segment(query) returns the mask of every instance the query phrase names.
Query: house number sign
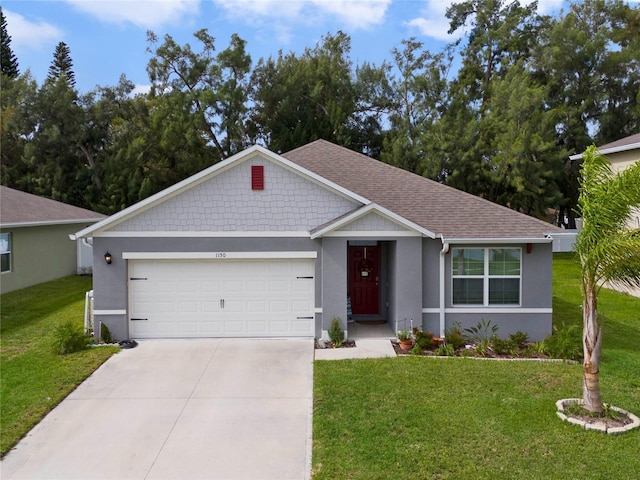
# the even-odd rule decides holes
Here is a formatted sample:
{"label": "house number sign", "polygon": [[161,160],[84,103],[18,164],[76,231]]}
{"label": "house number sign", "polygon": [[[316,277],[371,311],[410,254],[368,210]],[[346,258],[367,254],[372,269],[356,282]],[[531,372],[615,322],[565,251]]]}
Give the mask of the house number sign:
{"label": "house number sign", "polygon": [[215,254],[215,258],[225,258],[227,257],[227,253],[225,252],[216,252]]}

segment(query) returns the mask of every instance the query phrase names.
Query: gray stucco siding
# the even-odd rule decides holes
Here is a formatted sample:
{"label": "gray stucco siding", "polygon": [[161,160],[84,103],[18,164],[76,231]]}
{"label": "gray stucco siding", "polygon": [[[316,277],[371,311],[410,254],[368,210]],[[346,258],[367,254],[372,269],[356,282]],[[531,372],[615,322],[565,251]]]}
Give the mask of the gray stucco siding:
{"label": "gray stucco siding", "polygon": [[[111,231],[145,232],[152,231],[308,231],[360,206],[357,202],[303,177],[262,157],[253,157],[203,182],[138,214],[134,217],[114,226]],[[251,190],[251,167],[255,165],[264,165],[264,190]]]}
{"label": "gray stucco siding", "polygon": [[[527,253],[527,244],[520,244],[450,245],[450,252],[455,247],[468,248],[521,248],[521,289],[520,308],[550,308],[552,300],[552,243],[544,244],[532,244],[531,253]],[[446,307],[454,307],[452,297],[452,262],[451,253],[447,253],[445,261],[446,280],[445,284],[446,298]]]}
{"label": "gray stucco siding", "polygon": [[[457,323],[464,329],[475,325],[483,319],[499,326],[498,336],[505,337],[518,331],[525,331],[529,333],[529,338],[536,341],[541,340],[552,333],[552,244],[548,243],[532,244],[528,254],[526,244],[484,245],[464,245],[463,248],[508,248],[515,247],[521,249],[521,290],[520,305],[490,306],[472,305],[466,306],[452,305],[452,276],[451,253],[445,255],[445,329],[449,329]],[[425,283],[423,308],[430,310],[422,315],[422,329],[436,333],[440,331],[439,299],[437,295],[440,287],[433,283],[439,282],[438,274],[427,267],[428,261],[424,260],[423,276]],[[441,246],[437,242],[425,240],[423,246],[425,258],[437,260]],[[455,248],[456,244],[449,247]]]}
{"label": "gray stucco siding", "polygon": [[[502,338],[507,338],[510,334],[520,331],[529,333],[529,341],[541,341],[552,333],[552,314],[540,312],[532,313],[525,313],[501,312],[494,310],[488,311],[484,313],[479,313],[476,311],[467,313],[459,312],[446,312],[445,331],[457,325],[463,330],[470,327],[475,326],[483,319],[493,325],[498,325],[499,328],[496,334]],[[423,331],[432,331],[435,335],[439,334],[440,322],[438,313],[423,313]]]}
{"label": "gray stucco siding", "polygon": [[423,308],[435,308],[439,307],[440,283],[440,254],[442,247],[442,240],[425,238],[422,242],[423,257],[422,266],[422,273],[423,299],[422,304]]}
{"label": "gray stucco siding", "polygon": [[394,281],[390,285],[391,292],[390,311],[391,315],[389,319],[393,330],[408,329],[421,326],[422,320],[422,301],[423,297],[422,280],[422,262],[422,237],[406,237],[397,239],[394,251],[389,260]]}

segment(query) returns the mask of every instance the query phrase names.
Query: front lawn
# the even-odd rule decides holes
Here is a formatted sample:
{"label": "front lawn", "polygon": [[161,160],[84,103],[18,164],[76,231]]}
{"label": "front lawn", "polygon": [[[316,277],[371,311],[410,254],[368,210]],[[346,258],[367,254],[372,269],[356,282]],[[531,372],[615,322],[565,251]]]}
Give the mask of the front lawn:
{"label": "front lawn", "polygon": [[[555,415],[555,401],[562,398],[580,397],[582,366],[578,364],[488,361],[459,358],[410,357],[315,362],[313,452],[314,479],[406,479],[410,478],[455,479],[564,479],[598,478],[635,479],[640,469],[640,430],[614,436],[584,430],[560,421]],[[605,315],[603,356],[601,368],[601,387],[604,401],[640,414],[640,299],[602,289],[600,296],[600,313]],[[554,259],[554,324],[581,324],[579,270],[568,254],[560,254]]]}
{"label": "front lawn", "polygon": [[61,401],[100,365],[119,349],[113,347],[99,347],[68,355],[56,355],[51,349],[53,326],[71,319],[80,326],[83,325],[85,292],[91,289],[92,281],[91,277],[69,277],[2,295],[0,299],[1,305],[0,340],[0,396],[2,407],[0,413],[0,453],[3,457],[41,418]]}

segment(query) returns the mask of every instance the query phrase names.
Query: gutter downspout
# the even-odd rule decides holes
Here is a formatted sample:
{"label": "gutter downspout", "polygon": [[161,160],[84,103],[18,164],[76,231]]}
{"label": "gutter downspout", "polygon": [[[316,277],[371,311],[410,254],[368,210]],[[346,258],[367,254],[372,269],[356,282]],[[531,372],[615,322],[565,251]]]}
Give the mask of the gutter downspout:
{"label": "gutter downspout", "polygon": [[441,338],[445,338],[445,257],[449,252],[450,244],[446,242],[441,234],[440,236],[443,246],[440,253],[439,264],[439,316],[440,330],[439,335]]}

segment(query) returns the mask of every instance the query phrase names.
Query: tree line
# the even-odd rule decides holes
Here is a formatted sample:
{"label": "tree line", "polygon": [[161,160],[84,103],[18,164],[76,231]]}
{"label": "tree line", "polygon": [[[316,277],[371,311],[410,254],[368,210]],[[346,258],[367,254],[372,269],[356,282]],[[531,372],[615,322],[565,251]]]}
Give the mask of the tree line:
{"label": "tree line", "polygon": [[555,17],[538,14],[536,2],[523,7],[518,1],[469,0],[454,4],[446,11],[451,33],[464,28],[464,37],[434,53],[415,38],[408,38],[390,52],[390,58],[379,65],[366,62],[355,66],[350,57],[351,38],[343,32],[330,33],[300,54],[281,52],[253,63],[243,39],[234,34],[222,51],[206,28],[194,33],[194,44],[177,44],[170,35],[147,34],[149,93],[133,95],[134,85],[123,74],[116,86],[99,86],[87,93],[77,92],[70,49],[62,41],[57,45],[46,80],[39,86],[28,71],[21,75],[2,14],[0,124],[1,184],[110,215],[256,143],[276,152],[285,152],[321,137],[377,159],[540,218],[549,218],[554,211],[557,223],[568,217],[571,228],[578,198],[578,165],[568,160],[568,155],[640,132],[640,10],[618,0],[577,0]]}

